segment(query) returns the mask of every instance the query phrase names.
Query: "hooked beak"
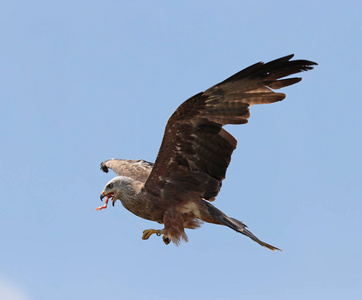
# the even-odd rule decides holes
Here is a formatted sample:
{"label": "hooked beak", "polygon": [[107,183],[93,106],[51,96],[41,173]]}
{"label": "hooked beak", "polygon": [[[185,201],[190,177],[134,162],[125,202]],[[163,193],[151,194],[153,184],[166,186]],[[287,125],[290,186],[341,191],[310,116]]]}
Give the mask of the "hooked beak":
{"label": "hooked beak", "polygon": [[112,203],[113,207],[116,200],[115,198],[114,200],[114,193],[112,192],[107,193],[107,194],[103,191],[100,195],[100,199],[102,202],[104,197],[105,199],[106,197],[105,202],[108,203],[108,200],[111,199],[112,199]]}

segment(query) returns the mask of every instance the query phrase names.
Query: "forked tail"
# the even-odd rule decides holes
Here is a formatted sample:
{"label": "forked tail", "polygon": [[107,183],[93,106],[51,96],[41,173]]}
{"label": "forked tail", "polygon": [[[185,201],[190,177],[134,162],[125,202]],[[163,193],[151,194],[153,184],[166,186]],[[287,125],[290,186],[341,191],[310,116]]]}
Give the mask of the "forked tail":
{"label": "forked tail", "polygon": [[227,226],[236,231],[240,233],[245,235],[262,246],[267,248],[273,251],[278,250],[283,252],[284,251],[280,249],[264,242],[260,240],[248,230],[246,228],[247,226],[240,221],[236,219],[229,217],[222,212],[214,206],[208,202],[204,201],[207,207],[211,217],[216,220],[220,224]]}

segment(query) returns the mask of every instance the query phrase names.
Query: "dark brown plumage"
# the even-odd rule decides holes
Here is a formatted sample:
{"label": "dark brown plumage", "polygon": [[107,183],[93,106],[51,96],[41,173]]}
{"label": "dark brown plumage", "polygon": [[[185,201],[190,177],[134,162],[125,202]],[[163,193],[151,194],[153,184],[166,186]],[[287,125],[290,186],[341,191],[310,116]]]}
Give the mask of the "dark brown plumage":
{"label": "dark brown plumage", "polygon": [[120,199],[123,205],[138,216],[164,224],[165,228],[159,231],[151,229],[144,232],[143,238],[147,239],[154,233],[161,233],[166,244],[171,240],[177,244],[182,239],[187,240],[184,228],[195,228],[199,226],[201,221],[227,226],[249,237],[260,244],[272,250],[280,250],[275,247],[261,241],[250,232],[242,222],[227,216],[212,205],[209,201],[213,201],[218,194],[233,152],[237,144],[236,139],[221,127],[227,124],[246,124],[250,115],[249,106],[256,104],[268,104],[283,100],[286,94],[273,92],[272,89],[279,89],[299,82],[302,78],[293,78],[281,79],[287,76],[312,69],[316,63],[305,60],[297,60],[291,61],[293,54],[264,64],[261,62],[248,67],[209,89],[190,98],[181,105],[168,120],[163,139],[155,164],[143,161],[121,160],[109,160],[102,163],[101,168],[107,172],[109,167],[121,176],[113,179],[109,182],[102,193],[102,198],[107,195],[106,201],[113,196],[113,204],[116,199]]}

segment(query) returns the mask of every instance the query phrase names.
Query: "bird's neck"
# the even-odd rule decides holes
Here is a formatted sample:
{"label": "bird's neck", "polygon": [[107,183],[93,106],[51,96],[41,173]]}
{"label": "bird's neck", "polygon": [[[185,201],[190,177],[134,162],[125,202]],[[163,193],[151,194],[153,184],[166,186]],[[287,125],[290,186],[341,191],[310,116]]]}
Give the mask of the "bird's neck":
{"label": "bird's neck", "polygon": [[143,185],[142,183],[137,181],[133,181],[131,186],[129,186],[118,195],[117,194],[117,199],[119,199],[124,207],[131,212],[136,214],[135,210],[141,204],[140,201],[139,192],[141,189]]}

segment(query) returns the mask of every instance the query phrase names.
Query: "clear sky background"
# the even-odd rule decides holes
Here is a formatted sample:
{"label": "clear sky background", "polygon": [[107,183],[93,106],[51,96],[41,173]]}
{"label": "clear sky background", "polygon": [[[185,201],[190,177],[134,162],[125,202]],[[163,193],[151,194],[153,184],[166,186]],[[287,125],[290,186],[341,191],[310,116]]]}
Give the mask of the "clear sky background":
{"label": "clear sky background", "polygon": [[[168,1],[14,1],[2,3],[0,11],[0,136],[1,146],[0,167],[2,204],[0,211],[0,299],[12,300],[39,299],[128,299],[133,300],[156,299],[301,299],[362,299],[362,253],[361,92],[362,67],[361,60],[362,1],[183,1],[179,3]],[[283,249],[284,253],[270,251],[226,227],[206,224],[198,230],[188,231],[189,243],[165,246],[159,237],[153,236],[147,241],[141,240],[142,230],[161,226],[141,219],[126,211],[119,202],[100,213],[94,209],[101,204],[99,194],[114,174],[99,171],[99,162],[112,157],[155,160],[167,119],[184,100],[258,61],[268,61],[292,53],[298,58],[313,60],[320,64],[313,70],[302,74],[303,82],[284,89],[287,99],[277,104],[252,107],[249,124],[227,128],[239,141],[221,191],[214,204],[226,213],[245,222],[251,231],[261,239]]]}

